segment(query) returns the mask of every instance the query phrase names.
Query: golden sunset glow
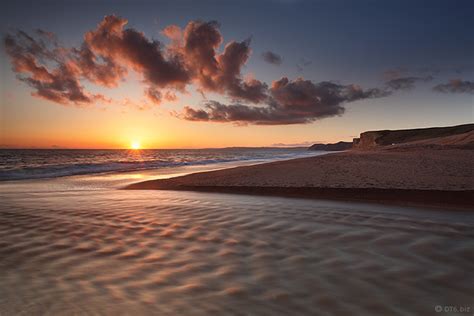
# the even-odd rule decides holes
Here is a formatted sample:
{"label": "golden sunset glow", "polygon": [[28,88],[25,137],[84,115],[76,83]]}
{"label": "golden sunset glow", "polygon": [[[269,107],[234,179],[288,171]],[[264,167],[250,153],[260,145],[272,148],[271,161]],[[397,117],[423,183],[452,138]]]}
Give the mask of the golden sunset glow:
{"label": "golden sunset glow", "polygon": [[130,146],[130,149],[137,150],[141,149],[141,146],[139,142],[137,141],[133,141]]}
{"label": "golden sunset glow", "polygon": [[[464,48],[469,46],[471,37],[465,25],[452,30],[452,35],[460,29],[465,32],[459,45],[439,45],[447,50],[433,50],[438,56],[409,55],[414,51],[432,51],[434,38],[444,38],[446,33],[435,27],[423,42],[407,40],[405,33],[395,28],[388,30],[395,39],[386,45],[387,57],[374,48],[357,53],[359,60],[355,61],[350,49],[341,49],[339,38],[346,38],[343,28],[318,28],[318,37],[313,35],[315,19],[308,10],[301,10],[301,22],[275,25],[285,36],[272,44],[274,30],[267,30],[265,19],[255,19],[256,25],[241,28],[239,23],[226,22],[231,1],[206,16],[210,21],[202,21],[191,11],[185,18],[180,10],[159,1],[150,6],[170,10],[170,16],[162,20],[158,13],[162,10],[135,8],[137,13],[118,15],[107,6],[99,8],[100,14],[81,19],[73,30],[67,18],[60,23],[41,19],[43,14],[25,18],[28,11],[19,6],[1,21],[10,26],[2,34],[2,88],[0,92],[0,148],[59,149],[155,149],[245,147],[304,147],[318,142],[329,143],[351,141],[363,131],[466,124],[472,122],[472,58]],[[367,43],[380,43],[373,33],[381,25],[371,20],[377,27],[367,29],[365,21],[358,31]],[[419,34],[425,34],[427,24],[419,22],[428,17],[424,14],[406,29],[420,27]],[[264,31],[253,41],[244,40],[252,33],[252,27]],[[332,38],[324,49],[313,39],[323,37]],[[363,49],[360,40],[355,38],[343,44]],[[294,34],[298,34],[297,42],[310,44],[294,49]],[[88,12],[89,8],[74,2],[79,11]],[[463,57],[456,61],[444,59],[447,55]],[[466,11],[456,4],[446,10]],[[409,70],[398,65],[421,65]],[[359,16],[353,16],[351,21],[356,27]],[[346,60],[347,64],[333,64],[335,60]],[[340,11],[333,8],[336,12],[318,13],[339,15]],[[401,50],[394,60],[391,52]],[[158,40],[162,44],[158,50],[155,45]],[[68,12],[75,18],[74,9]],[[196,45],[187,42],[196,39]],[[403,110],[410,109],[410,116]]]}

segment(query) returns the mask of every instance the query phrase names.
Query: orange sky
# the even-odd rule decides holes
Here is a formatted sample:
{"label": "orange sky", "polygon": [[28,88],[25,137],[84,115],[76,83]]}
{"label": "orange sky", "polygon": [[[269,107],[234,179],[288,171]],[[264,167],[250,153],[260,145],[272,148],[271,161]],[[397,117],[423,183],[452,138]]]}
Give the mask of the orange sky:
{"label": "orange sky", "polygon": [[[353,16],[354,25],[364,30],[360,34],[370,46],[360,45],[359,38],[346,41],[331,40],[322,45],[318,38],[324,38],[331,29],[334,33],[331,38],[347,38],[346,30],[328,27],[304,27],[300,15],[304,15],[308,26],[319,21],[312,16],[314,10],[294,9],[297,17],[277,25],[265,20],[265,11],[252,22],[256,24],[249,30],[240,24],[203,22],[194,17],[186,18],[179,11],[165,22],[149,16],[153,10],[140,12],[148,18],[126,17],[110,14],[115,11],[104,8],[99,13],[84,7],[80,23],[70,23],[69,18],[78,16],[73,10],[58,14],[58,23],[44,19],[35,12],[27,12],[18,5],[15,15],[4,16],[5,48],[0,51],[0,148],[130,148],[132,142],[139,142],[142,148],[194,148],[247,146],[252,147],[288,144],[305,146],[315,142],[348,141],[367,130],[412,128],[455,125],[473,122],[472,95],[474,83],[468,79],[473,75],[472,55],[466,63],[464,43],[473,39],[468,31],[458,42],[450,35],[438,34],[438,16],[433,14],[433,25],[415,18],[412,22],[423,35],[430,24],[435,26],[431,35],[410,40],[409,33],[389,28],[395,41],[388,43],[385,31],[373,32],[379,25],[378,21]],[[436,64],[449,54],[431,49],[433,43],[438,47],[441,38],[460,56],[450,64]],[[190,52],[184,43],[194,36],[198,49]],[[92,55],[92,62],[88,63],[81,58],[85,46]],[[58,33],[58,42],[49,32],[37,31],[37,26]],[[29,47],[33,41],[40,43],[49,39],[49,45]],[[429,58],[433,59],[428,70],[420,70]],[[222,19],[233,12],[225,10],[223,5]],[[11,26],[22,28],[24,32],[11,31]],[[401,68],[407,61],[416,66]],[[461,22],[454,13],[452,22]],[[272,25],[271,32],[264,30],[267,25]],[[426,18],[424,7],[419,16]],[[389,16],[382,5],[380,12]],[[34,13],[35,19],[25,18]],[[168,92],[177,97],[167,98]],[[407,39],[405,46],[398,45]],[[129,8],[122,8],[125,15]]]}

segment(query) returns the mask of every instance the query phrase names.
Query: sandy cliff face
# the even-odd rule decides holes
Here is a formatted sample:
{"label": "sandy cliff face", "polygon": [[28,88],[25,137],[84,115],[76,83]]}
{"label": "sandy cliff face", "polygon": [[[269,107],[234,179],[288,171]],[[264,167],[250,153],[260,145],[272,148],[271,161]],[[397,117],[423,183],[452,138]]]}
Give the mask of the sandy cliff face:
{"label": "sandy cliff face", "polygon": [[[361,133],[360,138],[355,138],[353,142],[353,148],[360,149],[371,149],[386,146],[395,146],[410,143],[417,143],[421,142],[426,143],[426,140],[431,139],[438,139],[440,140],[446,138],[453,141],[452,143],[440,142],[440,145],[454,145],[470,146],[474,145],[466,142],[456,144],[461,139],[467,139],[462,137],[452,137],[456,135],[471,135],[474,130],[474,124],[466,124],[457,126],[415,129],[401,130],[393,130],[370,131]],[[432,144],[437,144],[437,141],[433,141]]]}

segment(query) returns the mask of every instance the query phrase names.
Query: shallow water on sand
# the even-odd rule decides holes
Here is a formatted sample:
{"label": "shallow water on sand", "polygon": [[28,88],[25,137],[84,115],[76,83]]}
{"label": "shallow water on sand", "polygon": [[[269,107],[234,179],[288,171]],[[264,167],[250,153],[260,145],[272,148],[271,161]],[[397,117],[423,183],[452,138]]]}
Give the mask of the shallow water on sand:
{"label": "shallow water on sand", "polygon": [[[163,191],[125,191],[113,189],[83,189],[50,181],[45,190],[44,181],[31,184],[14,183],[0,187],[0,315],[37,314],[120,314],[205,315],[211,314],[262,315],[302,315],[306,314],[339,315],[387,315],[396,314],[419,315],[449,315],[445,312],[435,313],[435,306],[470,307],[471,315],[474,311],[474,216],[463,212],[392,207],[375,205],[237,195]],[[102,182],[75,178],[71,183],[98,183]]]}

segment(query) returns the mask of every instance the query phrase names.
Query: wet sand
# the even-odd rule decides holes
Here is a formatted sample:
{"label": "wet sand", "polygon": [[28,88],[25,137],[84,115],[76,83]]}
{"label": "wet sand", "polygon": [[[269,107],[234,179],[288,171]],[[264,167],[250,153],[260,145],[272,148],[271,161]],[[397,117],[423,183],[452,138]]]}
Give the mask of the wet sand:
{"label": "wet sand", "polygon": [[4,188],[0,193],[0,315],[69,315],[73,314],[154,315],[291,315],[435,315],[435,306],[472,306],[474,291],[472,272],[474,268],[474,220],[470,212],[448,212],[425,209],[295,199],[170,191],[130,191],[110,189],[90,190],[37,191],[34,187],[20,193],[17,187]]}
{"label": "wet sand", "polygon": [[132,184],[127,189],[185,190],[215,192],[273,195],[346,200],[384,202],[388,203],[470,208],[474,207],[474,150],[456,149],[408,148],[400,147],[387,150],[353,151],[299,159],[199,173],[169,179],[153,180]]}

